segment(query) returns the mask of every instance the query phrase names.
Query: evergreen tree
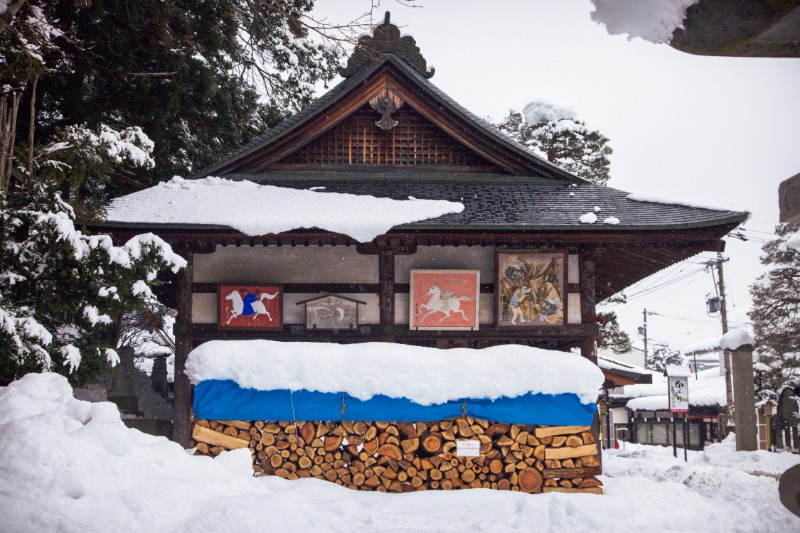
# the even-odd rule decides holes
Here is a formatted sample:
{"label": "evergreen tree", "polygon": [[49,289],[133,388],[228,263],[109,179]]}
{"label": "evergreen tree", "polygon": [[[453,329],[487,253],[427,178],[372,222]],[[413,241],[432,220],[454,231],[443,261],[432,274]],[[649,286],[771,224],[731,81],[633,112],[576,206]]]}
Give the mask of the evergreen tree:
{"label": "evergreen tree", "polygon": [[749,289],[753,303],[749,316],[752,322],[761,364],[759,368],[764,371],[760,378],[762,386],[758,396],[762,399],[775,396],[786,386],[797,386],[800,378],[800,224],[781,224],[775,230],[777,238],[766,243],[762,248],[761,262],[768,268]]}
{"label": "evergreen tree", "polygon": [[24,191],[0,196],[0,238],[2,242],[0,257],[0,385],[5,385],[29,371],[52,370],[69,376],[74,385],[83,385],[117,360],[115,349],[119,334],[117,320],[123,311],[137,308],[153,298],[149,285],[159,271],[169,267],[176,270],[185,264],[161,239],[151,234],[137,236],[122,246],[114,246],[108,235],[84,235],[74,227],[72,209],[61,200],[58,192],[44,183],[29,183]]}
{"label": "evergreen tree", "polygon": [[612,311],[606,312],[597,312],[598,321],[601,326],[597,338],[597,345],[598,349],[609,349],[616,354],[624,354],[630,352],[632,348],[630,336],[620,328],[617,318],[616,313]]}
{"label": "evergreen tree", "polygon": [[655,343],[651,352],[647,354],[647,368],[653,370],[664,372],[667,366],[684,366],[684,358],[680,351],[671,349],[666,343]]}
{"label": "evergreen tree", "polygon": [[509,114],[498,126],[500,130],[550,162],[575,175],[596,184],[605,185],[609,179],[610,163],[608,158],[612,153],[608,138],[598,131],[588,128],[584,121],[577,119],[574,110],[568,107],[542,100],[529,102],[521,113],[512,109]]}
{"label": "evergreen tree", "polygon": [[[32,0],[19,11],[12,25],[2,32],[10,39],[20,31],[32,10],[38,10],[53,25],[55,48],[40,50],[51,72],[39,80],[37,92],[36,140],[50,142],[58,132],[79,124],[95,131],[104,124],[118,131],[139,126],[155,143],[153,168],[135,175],[120,171],[101,185],[95,184],[92,174],[85,177],[87,184],[68,183],[61,190],[73,197],[99,185],[106,199],[178,174],[188,174],[210,164],[311,101],[315,83],[328,81],[335,76],[340,52],[334,45],[309,37],[326,33],[306,17],[314,2],[310,0],[184,0],[165,2],[158,0],[131,2],[116,0]],[[19,113],[20,132],[26,131],[28,119],[26,113]]]}

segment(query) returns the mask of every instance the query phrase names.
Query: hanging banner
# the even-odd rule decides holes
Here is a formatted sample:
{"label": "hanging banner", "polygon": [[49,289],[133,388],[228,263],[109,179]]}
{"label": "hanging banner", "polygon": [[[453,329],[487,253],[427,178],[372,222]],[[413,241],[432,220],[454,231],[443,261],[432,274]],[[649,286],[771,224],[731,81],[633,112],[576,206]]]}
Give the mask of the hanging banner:
{"label": "hanging banner", "polygon": [[669,410],[671,413],[678,412],[688,412],[689,408],[688,380],[688,376],[669,376],[668,381]]}

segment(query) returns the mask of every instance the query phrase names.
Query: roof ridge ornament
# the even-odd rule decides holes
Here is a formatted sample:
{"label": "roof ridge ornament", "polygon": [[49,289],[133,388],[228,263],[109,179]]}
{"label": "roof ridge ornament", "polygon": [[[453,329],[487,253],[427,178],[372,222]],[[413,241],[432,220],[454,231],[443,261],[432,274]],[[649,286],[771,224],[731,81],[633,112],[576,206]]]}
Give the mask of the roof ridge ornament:
{"label": "roof ridge ornament", "polygon": [[435,68],[428,70],[426,61],[419,49],[414,38],[410,36],[401,36],[399,28],[390,23],[390,12],[387,10],[383,23],[375,27],[372,36],[366,35],[361,36],[353,52],[348,59],[346,67],[338,69],[339,74],[345,78],[352,75],[370,60],[382,54],[392,54],[408,63],[425,78],[431,78],[434,74]]}

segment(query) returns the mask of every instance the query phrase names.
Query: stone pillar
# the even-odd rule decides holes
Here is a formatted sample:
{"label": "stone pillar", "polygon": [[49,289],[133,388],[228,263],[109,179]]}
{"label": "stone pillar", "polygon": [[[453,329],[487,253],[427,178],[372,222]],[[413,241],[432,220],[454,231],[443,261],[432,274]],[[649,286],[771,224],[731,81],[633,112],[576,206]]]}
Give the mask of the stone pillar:
{"label": "stone pillar", "polygon": [[134,366],[134,359],[135,353],[133,347],[125,346],[118,350],[120,361],[113,375],[111,383],[111,387],[108,393],[108,400],[116,404],[121,411],[126,413],[135,414],[138,412],[138,400],[133,385],[133,374],[136,370]]}
{"label": "stone pillar", "polygon": [[736,408],[734,412],[736,432],[736,451],[752,451],[758,449],[753,377],[752,345],[743,345],[731,352],[731,367],[734,401]]}
{"label": "stone pillar", "polygon": [[166,398],[168,394],[168,377],[166,361],[166,357],[156,357],[153,361],[153,365],[151,375],[151,385],[153,390],[164,398]]}

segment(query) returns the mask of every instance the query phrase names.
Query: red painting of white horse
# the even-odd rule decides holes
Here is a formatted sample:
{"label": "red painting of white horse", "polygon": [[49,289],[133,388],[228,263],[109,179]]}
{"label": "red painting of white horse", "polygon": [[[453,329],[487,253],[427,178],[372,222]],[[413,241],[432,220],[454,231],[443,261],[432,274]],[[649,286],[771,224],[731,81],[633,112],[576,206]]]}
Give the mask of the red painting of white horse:
{"label": "red painting of white horse", "polygon": [[280,286],[250,286],[218,285],[218,327],[232,329],[277,329],[282,327],[281,312],[282,302]]}
{"label": "red painting of white horse", "polygon": [[411,270],[410,303],[410,329],[466,330],[478,328],[478,322],[480,275],[479,271],[445,270]]}

